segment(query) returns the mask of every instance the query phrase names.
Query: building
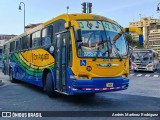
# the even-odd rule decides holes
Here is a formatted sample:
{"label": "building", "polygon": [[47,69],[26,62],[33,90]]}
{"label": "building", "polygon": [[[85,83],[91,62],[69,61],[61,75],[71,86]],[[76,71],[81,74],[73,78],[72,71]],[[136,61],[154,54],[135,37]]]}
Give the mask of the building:
{"label": "building", "polygon": [[[150,48],[155,50],[158,51],[159,56],[160,58],[160,19],[155,19],[151,17],[143,17],[145,18],[141,18],[140,21],[132,22],[129,23],[129,27],[137,27],[143,31],[144,41],[145,46],[146,48]],[[138,40],[138,35],[134,33],[131,33],[132,37],[133,35],[134,40]]]}
{"label": "building", "polygon": [[26,26],[25,27],[25,31],[27,31],[43,23],[38,23],[36,24],[30,24]]}
{"label": "building", "polygon": [[17,35],[12,35],[0,34],[0,40],[7,40],[12,38],[16,36]]}

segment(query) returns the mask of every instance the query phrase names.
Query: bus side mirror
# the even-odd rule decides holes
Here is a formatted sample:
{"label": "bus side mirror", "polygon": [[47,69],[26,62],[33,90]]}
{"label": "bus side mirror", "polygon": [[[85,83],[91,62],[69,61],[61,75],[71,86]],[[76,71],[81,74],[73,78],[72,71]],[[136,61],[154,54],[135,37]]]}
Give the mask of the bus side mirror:
{"label": "bus side mirror", "polygon": [[79,29],[75,31],[76,42],[82,42],[81,29]]}
{"label": "bus side mirror", "polygon": [[123,33],[126,32],[136,32],[139,36],[139,44],[142,45],[144,44],[143,35],[142,31],[138,28],[134,27],[129,27],[131,28],[123,28],[121,29]]}
{"label": "bus side mirror", "polygon": [[139,44],[141,45],[145,44],[144,43],[143,35],[139,35]]}
{"label": "bus side mirror", "polygon": [[66,22],[64,26],[66,28],[64,29],[69,29],[71,26],[71,22],[69,21],[70,22]]}
{"label": "bus side mirror", "polygon": [[69,27],[74,27],[75,31],[75,34],[76,42],[82,42],[82,39],[80,26],[78,22],[74,21],[69,21],[65,23],[64,27],[67,29],[71,28]]}

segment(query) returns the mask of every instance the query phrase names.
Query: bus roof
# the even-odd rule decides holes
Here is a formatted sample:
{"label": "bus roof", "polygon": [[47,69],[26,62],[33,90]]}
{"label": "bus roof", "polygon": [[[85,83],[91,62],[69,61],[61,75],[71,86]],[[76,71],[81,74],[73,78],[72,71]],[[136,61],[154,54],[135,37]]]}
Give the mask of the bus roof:
{"label": "bus roof", "polygon": [[110,19],[103,16],[92,14],[63,14],[61,15],[60,15],[48,21],[43,23],[40,25],[39,25],[36,27],[21,34],[9,40],[7,43],[17,39],[20,37],[22,37],[31,33],[35,31],[39,30],[55,21],[61,19],[65,20],[66,22],[74,20],[76,21],[77,20],[102,20],[110,22],[117,25],[121,27],[116,21]]}
{"label": "bus roof", "polygon": [[63,14],[59,16],[57,16],[57,17],[50,20],[44,23],[44,25],[50,24],[51,23],[55,21],[55,20],[62,19],[62,18],[67,21],[78,20],[104,20],[115,24],[120,25],[115,21],[110,19],[103,16],[92,14]]}

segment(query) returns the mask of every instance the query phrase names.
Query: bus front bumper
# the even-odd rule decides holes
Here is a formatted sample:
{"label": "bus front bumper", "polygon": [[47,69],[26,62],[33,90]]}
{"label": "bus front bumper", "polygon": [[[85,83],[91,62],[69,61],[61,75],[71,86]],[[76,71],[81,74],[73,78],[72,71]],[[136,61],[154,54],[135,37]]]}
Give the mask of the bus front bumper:
{"label": "bus front bumper", "polygon": [[153,67],[136,67],[132,70],[141,71],[154,71]]}
{"label": "bus front bumper", "polygon": [[[129,80],[130,79],[121,77],[118,77],[114,78],[94,78],[90,80],[71,80],[71,85],[68,86],[69,92],[71,94],[84,94],[93,93],[106,92],[115,91],[124,90],[128,88],[129,84]],[[111,85],[109,88],[108,85]]]}

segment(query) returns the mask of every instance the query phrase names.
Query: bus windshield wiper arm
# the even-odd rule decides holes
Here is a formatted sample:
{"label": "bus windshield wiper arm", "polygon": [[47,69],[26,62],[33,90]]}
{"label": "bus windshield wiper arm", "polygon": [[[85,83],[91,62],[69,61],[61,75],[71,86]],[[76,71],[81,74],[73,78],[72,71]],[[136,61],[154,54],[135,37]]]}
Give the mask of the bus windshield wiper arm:
{"label": "bus windshield wiper arm", "polygon": [[119,56],[120,61],[123,61],[122,57],[117,51],[117,55]]}
{"label": "bus windshield wiper arm", "polygon": [[116,53],[120,60],[121,62],[123,60],[121,55],[119,53],[115,44],[112,45],[114,46],[116,50],[115,54]]}
{"label": "bus windshield wiper arm", "polygon": [[97,58],[99,53],[99,46],[98,46],[96,55],[93,59],[92,61],[96,61]]}

